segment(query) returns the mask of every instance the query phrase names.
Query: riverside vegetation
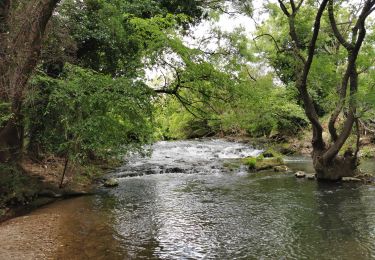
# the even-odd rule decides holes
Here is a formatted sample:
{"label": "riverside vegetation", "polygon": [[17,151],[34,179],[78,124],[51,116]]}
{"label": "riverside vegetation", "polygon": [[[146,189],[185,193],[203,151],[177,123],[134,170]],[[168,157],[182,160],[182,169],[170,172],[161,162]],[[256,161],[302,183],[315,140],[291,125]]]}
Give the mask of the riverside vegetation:
{"label": "riverside vegetation", "polygon": [[[260,8],[267,14],[263,19],[250,1],[227,1],[83,0],[2,0],[0,7],[0,215],[10,207],[30,203],[47,188],[58,192],[59,188],[84,190],[110,166],[116,165],[127,152],[142,151],[142,147],[157,140],[183,139],[216,136],[265,140],[266,146],[274,146],[282,153],[311,152],[317,177],[322,180],[335,180],[355,175],[360,157],[375,157],[375,106],[375,38],[373,13],[375,1],[367,0],[362,2],[325,0],[321,1],[269,1]],[[195,34],[199,24],[217,21],[221,14],[238,13],[245,17],[260,17],[252,36],[247,35],[243,27],[228,32],[214,26],[203,38]],[[244,163],[253,169],[267,167],[265,158],[247,159]],[[278,154],[274,159],[276,164],[282,164]]]}

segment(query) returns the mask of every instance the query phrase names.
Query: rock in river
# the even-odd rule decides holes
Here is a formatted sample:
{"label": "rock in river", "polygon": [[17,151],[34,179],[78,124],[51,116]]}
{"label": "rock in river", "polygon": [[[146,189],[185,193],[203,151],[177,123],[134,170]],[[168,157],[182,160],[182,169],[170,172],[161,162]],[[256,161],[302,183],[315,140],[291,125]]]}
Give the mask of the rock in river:
{"label": "rock in river", "polygon": [[310,180],[314,180],[316,178],[315,174],[306,174],[306,178]]}
{"label": "rock in river", "polygon": [[109,188],[118,186],[119,184],[118,180],[115,179],[115,178],[111,178],[107,180],[104,182],[104,187],[109,187]]}
{"label": "rock in river", "polygon": [[306,177],[306,173],[302,171],[298,171],[295,173],[295,177],[300,178],[305,178]]}
{"label": "rock in river", "polygon": [[282,165],[278,166],[274,166],[274,168],[273,168],[275,172],[289,172],[289,168],[285,165]]}

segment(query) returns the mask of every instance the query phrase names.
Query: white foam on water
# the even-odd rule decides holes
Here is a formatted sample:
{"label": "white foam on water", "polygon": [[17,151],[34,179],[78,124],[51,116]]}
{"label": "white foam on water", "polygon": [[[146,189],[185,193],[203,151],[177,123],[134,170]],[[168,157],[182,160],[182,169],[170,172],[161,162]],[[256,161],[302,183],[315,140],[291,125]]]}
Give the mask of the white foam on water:
{"label": "white foam on water", "polygon": [[152,152],[150,157],[142,157],[136,154],[130,155],[127,159],[127,163],[123,170],[124,172],[129,171],[139,170],[144,171],[150,169],[157,173],[170,172],[184,172],[188,173],[203,172],[213,173],[218,170],[216,166],[225,159],[236,159],[248,157],[255,157],[262,153],[262,150],[258,150],[247,144],[243,143],[231,142],[219,139],[213,140],[201,140],[173,141],[169,142],[165,141],[156,142],[152,147]]}

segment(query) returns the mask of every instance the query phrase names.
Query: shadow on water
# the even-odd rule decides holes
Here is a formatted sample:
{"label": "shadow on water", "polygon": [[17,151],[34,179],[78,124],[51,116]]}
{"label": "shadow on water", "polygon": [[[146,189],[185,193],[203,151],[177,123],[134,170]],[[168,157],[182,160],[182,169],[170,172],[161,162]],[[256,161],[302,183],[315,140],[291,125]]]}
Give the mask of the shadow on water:
{"label": "shadow on water", "polygon": [[318,215],[317,231],[319,231],[317,235],[316,241],[320,241],[321,253],[321,257],[328,259],[333,256],[337,259],[371,259],[374,255],[375,245],[373,240],[374,234],[374,220],[368,221],[374,209],[374,205],[369,205],[363,199],[368,187],[364,187],[360,184],[342,184],[338,183],[333,185],[332,183],[319,182],[317,185],[317,194],[316,198]]}
{"label": "shadow on water", "polygon": [[[329,184],[297,179],[291,175],[266,172],[251,174],[242,171],[234,172],[225,172],[221,170],[219,161],[214,161],[211,155],[197,167],[204,170],[192,174],[180,173],[151,175],[132,178],[121,178],[119,187],[108,191],[101,195],[89,198],[80,198],[55,209],[65,211],[67,217],[61,239],[63,244],[58,253],[58,259],[307,259],[370,259],[375,257],[375,204],[373,200],[375,193],[374,187],[354,184]],[[312,168],[310,160],[294,156],[288,163],[291,169],[305,170],[309,172]],[[206,148],[203,143],[199,149],[209,152],[209,146],[219,151],[218,144],[209,144]],[[177,158],[180,168],[188,169],[190,162],[183,164],[181,158]],[[153,160],[160,165],[163,154],[159,154]],[[196,149],[195,143],[189,143],[189,149]],[[153,165],[146,160],[147,168]],[[180,150],[173,146],[177,155]],[[173,160],[169,159],[168,163],[172,166]],[[144,167],[138,163],[136,167]],[[233,154],[230,149],[227,154]],[[198,155],[204,157],[204,153]]]}

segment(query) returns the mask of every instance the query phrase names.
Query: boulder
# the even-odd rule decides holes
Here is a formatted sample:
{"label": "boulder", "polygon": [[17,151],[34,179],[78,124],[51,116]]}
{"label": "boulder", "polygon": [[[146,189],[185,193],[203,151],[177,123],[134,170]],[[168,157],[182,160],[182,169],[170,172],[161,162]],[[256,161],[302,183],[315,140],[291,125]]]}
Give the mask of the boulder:
{"label": "boulder", "polygon": [[114,178],[109,178],[111,179],[107,179],[104,183],[104,187],[106,187],[110,188],[118,186],[119,184],[118,180]]}
{"label": "boulder", "polygon": [[300,178],[305,178],[306,177],[306,173],[302,171],[298,171],[295,173],[295,177]]}

